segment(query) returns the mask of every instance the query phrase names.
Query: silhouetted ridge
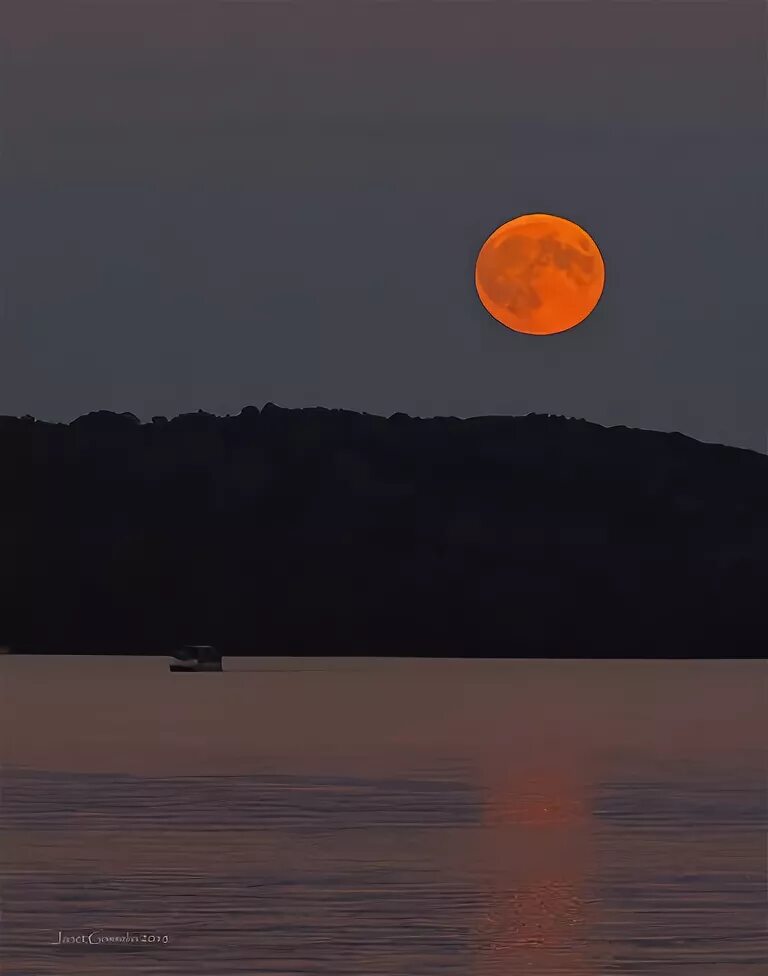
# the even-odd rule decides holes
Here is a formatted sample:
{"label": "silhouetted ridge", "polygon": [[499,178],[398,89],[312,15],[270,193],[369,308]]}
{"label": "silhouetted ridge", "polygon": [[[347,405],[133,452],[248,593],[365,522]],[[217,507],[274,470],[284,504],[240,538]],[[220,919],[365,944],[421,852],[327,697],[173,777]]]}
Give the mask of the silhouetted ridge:
{"label": "silhouetted ridge", "polygon": [[768,565],[768,458],[753,452],[698,442],[686,436],[598,425],[557,416],[416,419],[398,412],[387,418],[328,408],[287,409],[269,403],[223,418],[201,411],[141,423],[133,414],[94,411],[65,425],[28,418],[0,417],[3,559],[0,563],[0,641],[40,650],[164,651],[176,643],[215,643],[226,652],[526,655],[764,654],[762,601]]}

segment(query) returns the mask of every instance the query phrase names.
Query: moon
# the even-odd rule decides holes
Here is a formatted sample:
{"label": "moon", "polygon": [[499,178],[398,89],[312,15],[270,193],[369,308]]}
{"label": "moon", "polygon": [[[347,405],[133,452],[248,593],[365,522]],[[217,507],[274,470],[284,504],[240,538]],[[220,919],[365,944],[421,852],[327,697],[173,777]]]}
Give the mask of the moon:
{"label": "moon", "polygon": [[559,333],[570,329],[584,321],[596,307],[603,292],[605,281],[605,265],[598,246],[585,230],[571,220],[548,214],[535,213],[522,215],[499,226],[483,244],[476,261],[475,284],[480,301],[493,318],[516,332],[540,335]]}

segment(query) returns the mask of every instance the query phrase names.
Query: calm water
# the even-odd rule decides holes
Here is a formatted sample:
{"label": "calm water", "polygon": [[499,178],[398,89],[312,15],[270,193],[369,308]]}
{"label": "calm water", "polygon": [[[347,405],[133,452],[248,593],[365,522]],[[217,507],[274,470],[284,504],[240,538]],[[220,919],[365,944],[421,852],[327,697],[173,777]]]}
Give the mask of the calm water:
{"label": "calm water", "polygon": [[[170,675],[165,659],[0,658],[3,766],[3,976],[118,974],[396,976],[546,974],[720,975],[766,972],[766,766],[768,670],[763,662],[432,661],[224,659],[224,674]],[[54,944],[60,937],[120,935],[128,931],[169,937],[167,944]]]}

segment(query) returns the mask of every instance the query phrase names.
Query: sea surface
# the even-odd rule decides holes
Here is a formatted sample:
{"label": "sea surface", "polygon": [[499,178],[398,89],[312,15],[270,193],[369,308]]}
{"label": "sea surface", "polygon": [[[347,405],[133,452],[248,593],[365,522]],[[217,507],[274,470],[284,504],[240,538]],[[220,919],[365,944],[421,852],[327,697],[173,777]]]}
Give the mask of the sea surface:
{"label": "sea surface", "polygon": [[768,891],[766,880],[768,665],[758,661],[504,661],[224,658],[224,673],[170,674],[166,658],[0,657],[2,828],[2,976],[171,976],[443,976],[610,976],[754,976],[766,972]]}

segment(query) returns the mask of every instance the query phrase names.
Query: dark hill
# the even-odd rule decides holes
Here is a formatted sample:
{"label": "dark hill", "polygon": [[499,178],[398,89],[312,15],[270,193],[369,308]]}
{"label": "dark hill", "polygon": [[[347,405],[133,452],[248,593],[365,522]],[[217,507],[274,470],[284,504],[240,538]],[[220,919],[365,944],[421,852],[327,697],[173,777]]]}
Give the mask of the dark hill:
{"label": "dark hill", "polygon": [[201,412],[141,424],[133,414],[91,413],[67,425],[0,417],[3,558],[0,565],[0,641],[22,650],[163,652],[179,642],[216,643],[225,653],[372,654],[743,656],[765,654],[764,596],[768,563],[768,458],[749,451],[701,443],[680,435],[614,428],[549,416],[412,419],[400,413],[388,419],[332,409],[286,410],[270,404],[223,419]]}

